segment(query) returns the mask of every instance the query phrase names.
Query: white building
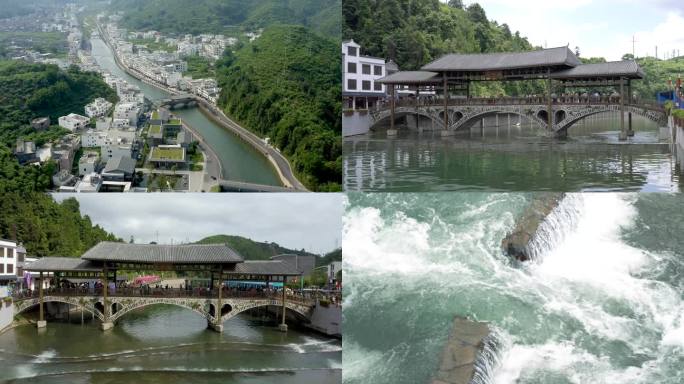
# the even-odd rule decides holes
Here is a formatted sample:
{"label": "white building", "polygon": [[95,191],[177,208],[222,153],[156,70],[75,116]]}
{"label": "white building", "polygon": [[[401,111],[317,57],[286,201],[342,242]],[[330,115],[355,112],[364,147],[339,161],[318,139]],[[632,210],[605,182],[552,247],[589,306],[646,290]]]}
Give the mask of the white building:
{"label": "white building", "polygon": [[89,151],[84,153],[82,157],[79,160],[79,166],[78,170],[79,176],[83,177],[84,176],[91,173],[95,173],[100,163],[100,157],[98,153],[93,151]]}
{"label": "white building", "polygon": [[89,130],[82,134],[81,139],[81,146],[85,148],[101,147],[104,145],[107,138],[107,134],[105,131],[88,129]]}
{"label": "white building", "polygon": [[361,55],[361,46],[352,40],[342,42],[343,70],[343,90],[342,94],[344,102],[343,107],[347,109],[355,110],[360,109],[369,109],[379,100],[383,99],[387,96],[385,86],[376,80],[386,76],[386,64],[385,59]]}
{"label": "white building", "polygon": [[91,118],[94,117],[102,117],[107,115],[113,104],[105,99],[103,98],[96,98],[92,103],[85,105],[85,112],[87,116]]}
{"label": "white building", "polygon": [[103,159],[105,162],[114,157],[132,157],[132,143],[127,141],[121,140],[112,140],[108,139],[104,146],[102,147],[101,151]]}
{"label": "white building", "polygon": [[82,180],[75,185],[74,191],[78,193],[94,193],[98,192],[102,186],[102,178],[99,174],[91,173],[84,176]]}
{"label": "white building", "polygon": [[68,114],[70,115],[59,117],[58,121],[58,125],[71,131],[79,130],[86,127],[90,121],[88,117],[72,113]]}
{"label": "white building", "polygon": [[26,251],[21,245],[9,240],[0,239],[0,285],[7,285],[8,282],[15,282],[18,275],[19,276],[23,276],[22,268]]}
{"label": "white building", "polygon": [[139,105],[136,103],[120,103],[116,105],[113,116],[115,120],[120,119],[125,119],[129,121],[129,125],[136,127],[141,111]]}

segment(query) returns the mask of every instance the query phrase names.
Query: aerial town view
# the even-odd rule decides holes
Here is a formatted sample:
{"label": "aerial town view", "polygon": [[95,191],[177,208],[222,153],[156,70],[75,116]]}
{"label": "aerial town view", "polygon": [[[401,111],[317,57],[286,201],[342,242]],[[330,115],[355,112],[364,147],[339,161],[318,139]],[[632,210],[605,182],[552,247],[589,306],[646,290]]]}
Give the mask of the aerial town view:
{"label": "aerial town view", "polygon": [[[26,199],[5,195],[0,202],[0,267],[0,381],[22,383],[130,382],[153,383],[341,383],[341,327],[341,194],[280,194],[266,202],[257,194],[240,194],[227,199],[221,194],[163,194],[151,201],[146,194],[75,194],[38,195]],[[254,212],[270,212],[255,218]],[[292,223],[293,214],[301,219]]]}
{"label": "aerial town view", "polygon": [[335,42],[340,38],[339,0],[307,1],[284,5],[275,0],[261,0],[252,2],[203,0],[194,5],[186,18],[185,1],[83,0],[78,1],[10,0],[11,5],[0,12],[0,106],[2,110],[0,191],[111,192],[207,192],[230,191],[250,192],[337,191],[341,189],[341,146],[339,62]]}

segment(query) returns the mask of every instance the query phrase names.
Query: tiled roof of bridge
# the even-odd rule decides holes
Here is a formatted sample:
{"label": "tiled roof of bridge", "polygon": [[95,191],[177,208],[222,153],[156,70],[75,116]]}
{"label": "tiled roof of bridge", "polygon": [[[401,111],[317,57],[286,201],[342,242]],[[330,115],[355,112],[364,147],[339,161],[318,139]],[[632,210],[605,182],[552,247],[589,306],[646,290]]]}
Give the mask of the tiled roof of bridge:
{"label": "tiled roof of bridge", "polygon": [[156,263],[198,264],[209,263],[240,263],[245,259],[229,246],[222,244],[200,244],[178,245],[135,244],[108,242],[101,242],[90,249],[80,257],[83,259],[90,260],[127,262]]}
{"label": "tiled roof of bridge", "polygon": [[301,272],[296,269],[295,266],[285,261],[279,260],[271,260],[265,261],[259,260],[257,261],[253,260],[237,264],[234,273],[242,274],[265,275],[277,275],[296,276],[301,275]]}
{"label": "tiled roof of bridge", "polygon": [[28,271],[45,272],[76,271],[100,271],[103,269],[91,261],[78,258],[60,257],[43,257],[31,263],[24,268]]}
{"label": "tiled roof of bridge", "polygon": [[376,82],[380,83],[389,84],[399,84],[438,83],[440,80],[437,72],[423,71],[400,71],[384,77],[377,80]]}
{"label": "tiled roof of bridge", "polygon": [[566,47],[559,47],[532,51],[477,54],[448,54],[422,67],[423,71],[484,71],[514,69],[535,67],[562,66],[575,67],[582,63],[573,52]]}
{"label": "tiled roof of bridge", "polygon": [[602,63],[586,64],[580,65],[576,67],[558,72],[552,73],[551,77],[555,79],[585,78],[596,77],[615,77],[620,76],[632,78],[644,78],[644,73],[639,66],[636,61],[630,60],[625,61],[619,61]]}

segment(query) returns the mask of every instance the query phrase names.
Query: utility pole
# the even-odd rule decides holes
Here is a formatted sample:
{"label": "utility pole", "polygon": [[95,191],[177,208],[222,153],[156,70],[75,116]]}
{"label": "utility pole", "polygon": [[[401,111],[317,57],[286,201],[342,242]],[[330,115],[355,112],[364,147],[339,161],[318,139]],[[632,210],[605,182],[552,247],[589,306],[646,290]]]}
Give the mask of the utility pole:
{"label": "utility pole", "polygon": [[635,50],[635,45],[636,41],[635,39],[635,35],[633,35],[632,43],[633,47],[633,51],[632,54],[634,59],[636,59]]}
{"label": "utility pole", "polygon": [[658,59],[658,48],[656,44],[655,49],[655,58]]}

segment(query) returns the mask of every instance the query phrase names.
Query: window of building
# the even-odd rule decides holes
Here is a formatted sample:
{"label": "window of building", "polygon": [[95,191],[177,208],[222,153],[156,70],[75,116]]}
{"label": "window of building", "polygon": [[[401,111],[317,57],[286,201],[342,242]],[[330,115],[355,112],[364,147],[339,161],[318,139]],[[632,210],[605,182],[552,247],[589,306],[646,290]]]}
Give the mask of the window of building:
{"label": "window of building", "polygon": [[5,248],[1,247],[0,248],[0,257],[5,257]]}
{"label": "window of building", "polygon": [[348,81],[347,88],[350,90],[356,90],[357,88],[357,81],[354,79],[348,79]]}
{"label": "window of building", "polygon": [[357,48],[352,46],[349,46],[348,48],[348,52],[347,52],[349,56],[357,56]]}
{"label": "window of building", "polygon": [[374,84],[374,90],[377,91],[382,91],[382,85],[383,84],[376,82]]}
{"label": "window of building", "polygon": [[13,266],[14,268],[13,264],[7,264],[7,273],[9,274],[14,273]]}
{"label": "window of building", "polygon": [[355,63],[350,63],[352,62],[348,63],[348,73],[357,73],[357,64]]}
{"label": "window of building", "polygon": [[17,255],[17,261],[20,262],[24,262],[25,254],[20,252],[18,252]]}
{"label": "window of building", "polygon": [[10,258],[14,258],[14,254],[15,250],[14,248],[8,248],[8,253],[7,257]]}
{"label": "window of building", "polygon": [[362,89],[365,90],[371,90],[371,82],[367,80],[364,80],[362,83]]}
{"label": "window of building", "polygon": [[369,75],[371,74],[371,66],[368,64],[362,64],[362,74]]}
{"label": "window of building", "polygon": [[19,277],[23,277],[23,268],[21,267],[17,267],[17,276]]}
{"label": "window of building", "polygon": [[0,264],[0,273],[5,273],[5,264]]}
{"label": "window of building", "polygon": [[380,66],[376,65],[375,67],[374,65],[374,75],[378,76],[382,76],[383,75],[383,71],[382,66]]}

